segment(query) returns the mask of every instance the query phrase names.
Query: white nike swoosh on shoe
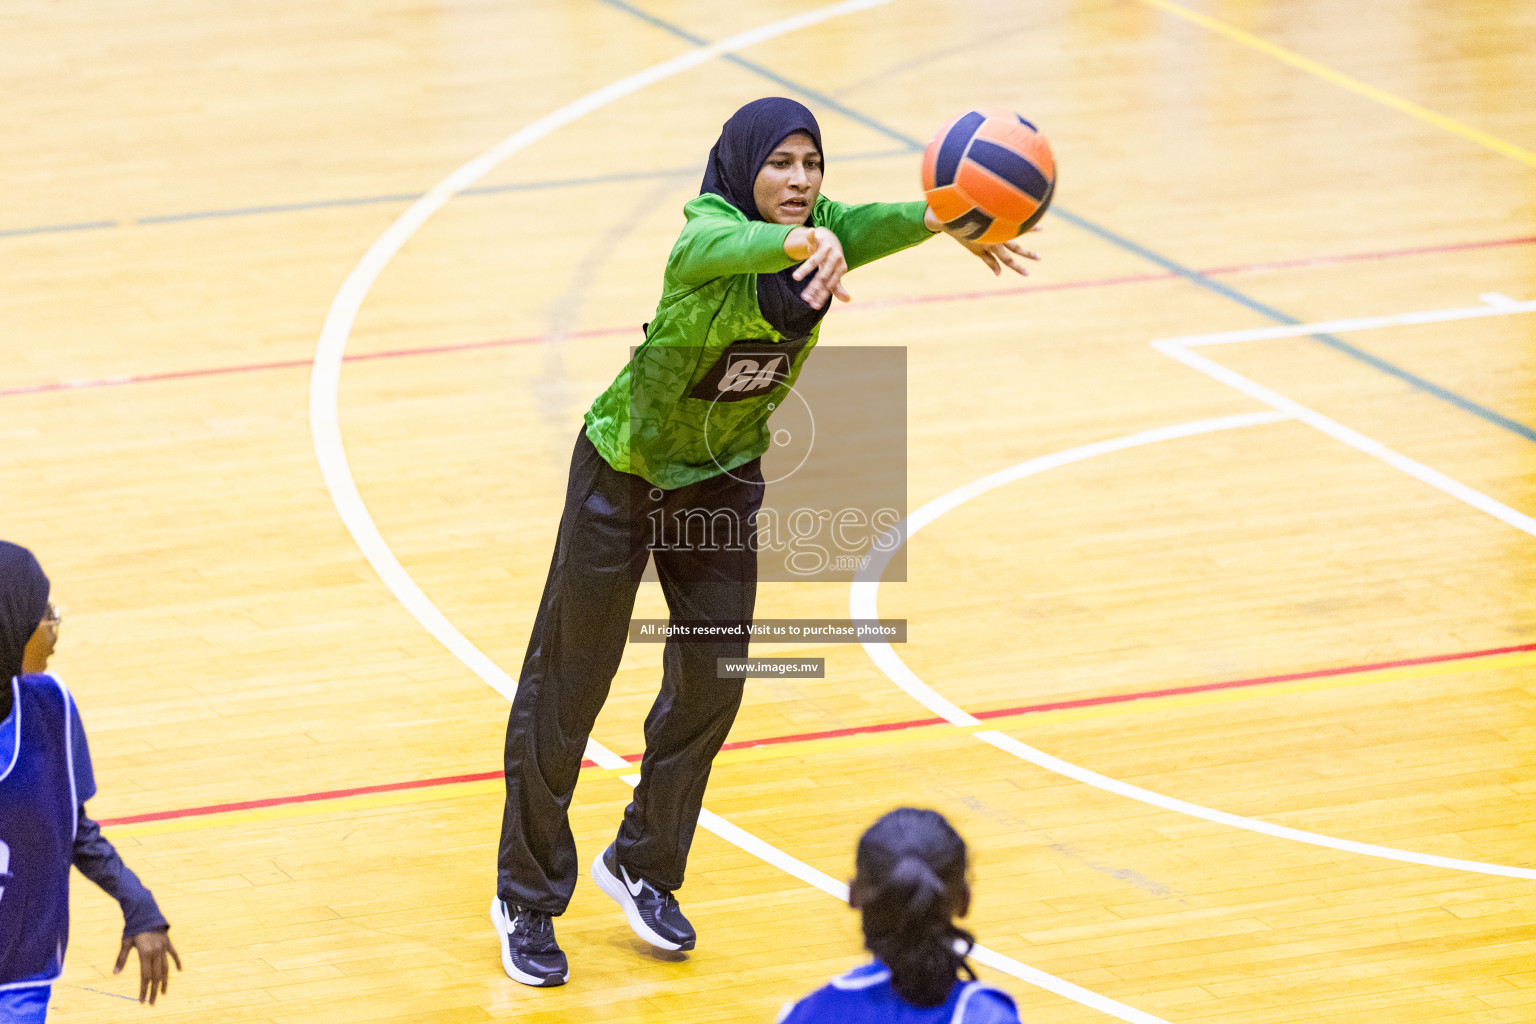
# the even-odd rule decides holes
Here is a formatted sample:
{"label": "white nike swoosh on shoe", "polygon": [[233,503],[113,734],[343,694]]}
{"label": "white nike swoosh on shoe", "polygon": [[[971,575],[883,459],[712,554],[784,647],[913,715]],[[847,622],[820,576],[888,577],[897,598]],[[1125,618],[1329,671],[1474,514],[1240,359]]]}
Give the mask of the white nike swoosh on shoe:
{"label": "white nike swoosh on shoe", "polygon": [[632,897],[637,897],[641,894],[644,884],[643,880],[638,879],[631,881],[626,869],[621,866],[621,874],[626,887]]}

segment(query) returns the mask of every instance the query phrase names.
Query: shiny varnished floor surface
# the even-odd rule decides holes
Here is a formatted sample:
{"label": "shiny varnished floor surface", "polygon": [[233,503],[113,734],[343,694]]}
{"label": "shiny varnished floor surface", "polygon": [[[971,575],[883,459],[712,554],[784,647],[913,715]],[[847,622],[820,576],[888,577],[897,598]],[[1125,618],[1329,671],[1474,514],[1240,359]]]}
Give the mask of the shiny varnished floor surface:
{"label": "shiny varnished floor surface", "polygon": [[[360,553],[323,481],[311,430],[311,363],[347,275],[416,197],[515,131],[612,82],[712,41],[815,8],[811,3],[618,2],[210,4],[1,3],[0,370],[0,534],[36,549],[68,610],[57,667],[82,704],[101,788],[90,809],[161,900],[187,964],[163,1005],[144,1012],[111,972],[117,909],[77,876],[71,949],[51,1020],[74,1022],[759,1021],[859,958],[857,919],[828,895],[701,830],[681,897],[702,938],[688,958],[653,957],[585,880],[558,929],[574,972],[565,989],[529,991],[502,975],[489,922],[505,700],[427,633]],[[918,148],[940,123],[973,104],[1010,105],[1048,132],[1063,170],[1057,212],[1034,242],[1047,257],[1028,281],[998,280],[943,238],[854,274],[822,344],[908,347],[909,499],[913,509],[991,473],[1095,442],[1272,407],[1151,347],[1155,339],[1536,299],[1536,4],[1209,2],[1210,24],[1154,4],[897,0],[797,30],[636,90],[525,146],[425,222],[379,273],[351,328],[336,406],[351,477],[385,544],[432,603],[503,670],[516,672],[544,577],[575,426],[654,310],[662,265],[721,120],[759,94],[797,94],[821,116],[834,198],[914,199]],[[912,540],[907,581],[880,587],[880,613],[911,622],[901,659],[937,693],[1031,747],[1144,791],[1311,834],[1473,863],[1535,868],[1536,537],[1294,417],[1171,438],[1041,469],[946,511]],[[869,728],[934,718],[857,646],[764,650],[826,657],[826,679],[751,684],[732,742],[818,736],[723,754],[705,804],[810,867],[845,879],[859,829],[901,802],[940,807],[973,843],[978,937],[1000,953],[1167,1022],[1525,1022],[1536,1014],[1536,880],[1339,849],[1218,823],[1047,771],[951,727]],[[1193,348],[1196,353],[1517,513],[1536,514],[1536,313]],[[659,646],[629,649],[594,738],[632,755],[659,676]],[[608,842],[630,790],[597,769],[579,787],[572,819],[584,861]],[[764,584],[762,617],[846,617],[847,586]],[[986,969],[1039,1024],[1114,1020],[1102,1011]],[[665,614],[649,585],[636,614]]]}

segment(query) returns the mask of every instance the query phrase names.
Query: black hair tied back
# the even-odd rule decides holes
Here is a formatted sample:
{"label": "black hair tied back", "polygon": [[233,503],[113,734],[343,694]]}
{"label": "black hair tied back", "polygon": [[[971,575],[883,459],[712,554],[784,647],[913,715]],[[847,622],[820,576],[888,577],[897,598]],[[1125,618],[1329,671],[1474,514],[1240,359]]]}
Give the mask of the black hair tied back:
{"label": "black hair tied back", "polygon": [[903,807],[882,817],[859,841],[857,864],[866,947],[890,970],[893,988],[907,1002],[926,1008],[944,1003],[960,973],[975,978],[964,958],[974,944],[973,936],[953,923],[956,904],[965,882],[966,854],[964,842],[943,817],[934,812]]}

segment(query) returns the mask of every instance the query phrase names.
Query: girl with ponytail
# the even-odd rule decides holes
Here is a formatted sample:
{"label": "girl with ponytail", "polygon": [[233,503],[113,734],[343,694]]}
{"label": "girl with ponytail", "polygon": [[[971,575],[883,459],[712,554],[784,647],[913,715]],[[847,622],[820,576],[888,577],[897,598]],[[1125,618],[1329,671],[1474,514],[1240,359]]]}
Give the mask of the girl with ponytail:
{"label": "girl with ponytail", "polygon": [[861,911],[865,945],[876,959],[841,976],[800,1001],[786,1006],[779,1019],[782,1024],[1019,1024],[1015,1006],[1008,994],[977,981],[966,960],[975,938],[953,922],[968,913],[971,895],[967,879],[967,851],[964,841],[938,812],[902,807],[881,817],[859,840],[856,862],[857,874],[850,887],[850,905]]}

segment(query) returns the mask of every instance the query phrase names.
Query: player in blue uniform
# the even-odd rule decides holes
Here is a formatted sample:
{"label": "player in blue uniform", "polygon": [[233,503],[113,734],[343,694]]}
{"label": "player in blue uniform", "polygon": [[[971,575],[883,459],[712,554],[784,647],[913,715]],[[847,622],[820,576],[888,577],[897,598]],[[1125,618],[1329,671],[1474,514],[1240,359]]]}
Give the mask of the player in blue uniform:
{"label": "player in blue uniform", "polygon": [[977,981],[965,959],[975,938],[952,921],[968,912],[971,894],[967,880],[966,844],[942,816],[933,811],[902,807],[883,816],[860,838],[849,903],[861,912],[866,946],[876,959],[850,971],[783,1010],[778,1021],[785,1024],[1020,1024],[1015,1005],[1008,994]]}
{"label": "player in blue uniform", "polygon": [[152,1003],[168,987],[168,958],[182,966],[167,934],[169,927],[151,895],[84,812],[84,804],[96,791],[85,734],[70,694],[57,678],[44,672],[57,640],[59,619],[49,599],[49,582],[32,554],[24,548],[0,540],[0,758],[0,1020],[8,1024],[41,1024],[45,1019],[52,983],[59,977],[68,940],[69,871],[71,864],[121,903],[126,925],[114,973],[121,972],[132,950],[138,950],[141,970],[140,1001]]}

